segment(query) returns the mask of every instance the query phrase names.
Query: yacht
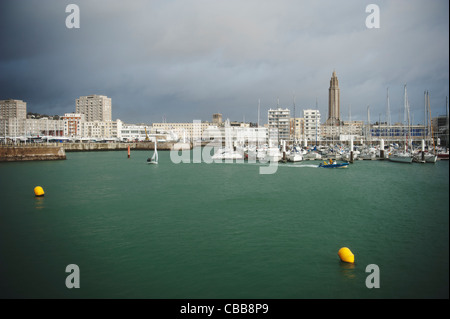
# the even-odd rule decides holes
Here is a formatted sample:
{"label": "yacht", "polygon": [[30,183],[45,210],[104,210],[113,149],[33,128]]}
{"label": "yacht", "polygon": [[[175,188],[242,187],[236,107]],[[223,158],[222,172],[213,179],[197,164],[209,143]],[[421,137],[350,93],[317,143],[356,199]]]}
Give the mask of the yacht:
{"label": "yacht", "polygon": [[299,162],[303,160],[303,155],[301,150],[296,147],[293,147],[290,152],[288,156],[288,161],[293,162]]}

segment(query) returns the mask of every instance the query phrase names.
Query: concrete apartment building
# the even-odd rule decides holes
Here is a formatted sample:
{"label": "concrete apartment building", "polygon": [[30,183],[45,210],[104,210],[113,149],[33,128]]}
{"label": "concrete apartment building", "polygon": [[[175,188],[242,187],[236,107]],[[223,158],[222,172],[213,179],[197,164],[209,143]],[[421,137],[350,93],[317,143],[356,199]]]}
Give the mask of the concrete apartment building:
{"label": "concrete apartment building", "polygon": [[320,122],[321,120],[321,116],[319,110],[309,109],[305,109],[307,110],[303,110],[304,124],[304,139],[308,141],[316,141],[320,140],[321,128]]}
{"label": "concrete apartment building", "polygon": [[204,131],[211,125],[211,123],[198,121],[194,120],[193,122],[167,123],[153,123],[152,128],[156,130],[172,131],[176,134],[182,139],[186,138],[192,141],[196,141],[200,140],[202,136]]}
{"label": "concrete apartment building", "polygon": [[84,114],[76,113],[65,113],[62,119],[64,123],[64,135],[67,137],[81,137],[82,135],[82,126],[85,121],[85,116]]}
{"label": "concrete apartment building", "polygon": [[282,140],[289,141],[290,139],[290,110],[286,108],[287,109],[283,109],[279,107],[276,109],[268,109],[268,129],[269,139],[272,141],[278,141]]}
{"label": "concrete apartment building", "polygon": [[25,130],[19,135],[24,136],[31,136],[35,137],[52,136],[56,136],[60,137],[64,136],[64,120],[57,120],[49,118],[44,117],[39,119],[25,119]]}
{"label": "concrete apartment building", "polygon": [[112,117],[111,106],[111,99],[106,96],[100,95],[91,95],[87,96],[82,96],[76,100],[76,113],[85,115],[85,122],[102,121],[111,121]]}
{"label": "concrete apartment building", "polygon": [[299,141],[303,140],[304,132],[304,125],[305,123],[304,118],[290,118],[290,134],[294,140],[298,142]]}
{"label": "concrete apartment building", "polygon": [[0,100],[0,136],[12,136],[17,135],[24,131],[27,109],[27,105],[25,101],[12,99],[5,100]]}
{"label": "concrete apartment building", "polygon": [[94,121],[84,122],[82,125],[82,136],[86,138],[105,139],[120,139],[121,137],[122,125],[122,121],[118,119],[119,120],[113,121]]}

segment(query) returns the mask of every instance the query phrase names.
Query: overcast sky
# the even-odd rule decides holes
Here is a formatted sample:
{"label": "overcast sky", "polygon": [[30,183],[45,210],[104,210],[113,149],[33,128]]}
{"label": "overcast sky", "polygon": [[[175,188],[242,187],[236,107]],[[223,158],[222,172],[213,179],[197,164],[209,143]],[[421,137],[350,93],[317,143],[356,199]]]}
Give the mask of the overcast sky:
{"label": "overcast sky", "polygon": [[[369,104],[371,122],[386,121],[387,88],[389,88],[391,117],[393,122],[403,120],[403,88],[406,83],[413,123],[422,123],[424,115],[424,90],[430,91],[432,117],[446,113],[446,98],[449,94],[449,2],[445,0],[369,0],[272,0],[238,0],[72,1],[50,0],[29,1],[1,0],[0,8],[0,99],[12,98],[27,101],[27,111],[59,115],[75,111],[75,99],[83,95],[102,94],[112,98],[112,117],[128,123],[185,122],[197,119],[211,121],[213,113],[222,113],[225,119],[257,122],[259,98],[261,102],[261,123],[267,123],[267,109],[276,107],[278,98],[280,106],[290,108],[293,116],[293,98],[295,94],[296,116],[302,116],[302,109],[316,108],[316,100],[324,121],[328,116],[328,88],[333,69],[337,74],[340,86],[341,120],[367,120],[367,108]],[[76,3],[80,9],[80,29],[66,29],[66,5]],[[366,5],[376,3],[380,9],[380,28],[366,28]]]}

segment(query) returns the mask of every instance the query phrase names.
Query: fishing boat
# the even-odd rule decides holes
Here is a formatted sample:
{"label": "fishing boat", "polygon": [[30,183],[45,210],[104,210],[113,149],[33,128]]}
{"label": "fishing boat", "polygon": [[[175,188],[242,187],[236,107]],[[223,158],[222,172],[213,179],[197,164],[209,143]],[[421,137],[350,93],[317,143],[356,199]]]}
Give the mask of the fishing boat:
{"label": "fishing boat", "polygon": [[155,138],[155,142],[154,146],[155,146],[153,155],[152,157],[147,159],[147,163],[150,164],[158,164],[158,160],[157,145],[157,141]]}
{"label": "fishing boat", "polygon": [[347,168],[349,164],[348,162],[340,163],[329,161],[331,162],[325,162],[325,160],[322,164],[321,162],[318,167],[325,168]]}

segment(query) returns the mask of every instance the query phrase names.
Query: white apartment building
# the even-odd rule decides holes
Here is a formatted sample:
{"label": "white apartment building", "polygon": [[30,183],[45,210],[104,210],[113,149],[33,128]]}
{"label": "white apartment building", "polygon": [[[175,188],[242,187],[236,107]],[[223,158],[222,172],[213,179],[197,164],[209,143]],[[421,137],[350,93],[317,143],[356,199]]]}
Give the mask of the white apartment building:
{"label": "white apartment building", "polygon": [[179,141],[179,136],[172,131],[160,128],[156,129],[149,125],[141,124],[123,124],[122,127],[120,136],[121,140],[126,141],[146,141],[146,140],[154,142],[156,139],[158,142],[173,141]]}
{"label": "white apartment building", "polygon": [[80,113],[65,113],[62,119],[64,123],[64,135],[67,137],[82,137],[82,134],[83,124],[85,121],[85,115]]}
{"label": "white apartment building", "polygon": [[211,124],[207,122],[202,122],[198,120],[194,120],[193,122],[181,123],[153,123],[152,125],[153,129],[160,130],[171,131],[177,135],[182,139],[190,140],[192,141],[196,141],[200,140],[204,132]]}
{"label": "white apartment building", "polygon": [[304,120],[304,138],[308,141],[313,141],[320,140],[321,125],[320,127],[321,116],[319,110],[307,109],[303,110]]}
{"label": "white apartment building", "polygon": [[290,121],[290,135],[296,140],[294,141],[299,141],[304,139],[304,125],[305,123],[304,118],[291,118]]}
{"label": "white apartment building", "polygon": [[116,121],[94,121],[86,122],[82,123],[82,137],[87,138],[91,138],[103,140],[104,139],[112,139],[117,140],[121,139],[122,125],[123,124],[121,120],[117,119]]}
{"label": "white apartment building", "polygon": [[225,140],[226,133],[230,134],[232,142],[236,142],[240,145],[258,145],[267,143],[267,128],[263,127],[255,128],[257,127],[237,126],[230,126],[226,127],[222,126],[210,125],[203,131],[202,136],[203,141],[211,141],[224,142]]}
{"label": "white apartment building", "polygon": [[34,137],[53,136],[57,137],[61,137],[65,135],[64,130],[64,121],[60,119],[56,120],[43,117],[39,119],[26,119],[24,122],[25,131],[21,132],[20,136]]}
{"label": "white apartment building", "polygon": [[146,140],[147,136],[149,136],[151,128],[151,126],[149,125],[126,124],[125,124],[122,125],[122,126],[120,135],[122,140],[127,141],[136,141],[134,140],[142,141]]}
{"label": "white apartment building", "polygon": [[76,100],[76,113],[80,113],[85,115],[86,122],[103,121],[111,121],[112,117],[111,108],[111,99],[106,96],[100,95],[91,95],[87,96],[82,96]]}
{"label": "white apartment building", "polygon": [[274,141],[286,140],[286,141],[290,140],[290,110],[288,109],[276,108],[278,109],[268,109],[268,128],[269,140]]}

